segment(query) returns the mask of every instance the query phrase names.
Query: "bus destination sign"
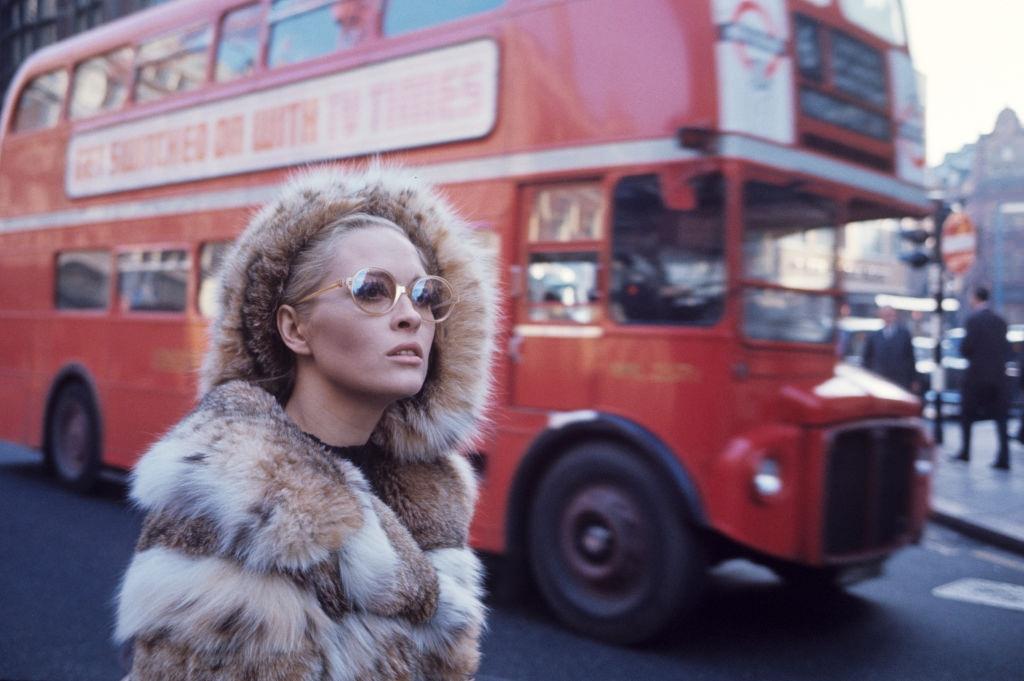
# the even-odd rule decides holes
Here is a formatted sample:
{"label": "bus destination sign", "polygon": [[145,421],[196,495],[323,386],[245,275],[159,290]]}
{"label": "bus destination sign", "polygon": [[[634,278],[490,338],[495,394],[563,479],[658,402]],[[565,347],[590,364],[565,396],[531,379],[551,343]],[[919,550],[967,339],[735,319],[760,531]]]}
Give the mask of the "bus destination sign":
{"label": "bus destination sign", "polygon": [[496,120],[498,48],[493,40],[482,40],[393,60],[146,119],[75,133],[68,146],[65,183],[68,196],[80,197],[324,160],[482,137],[490,132]]}

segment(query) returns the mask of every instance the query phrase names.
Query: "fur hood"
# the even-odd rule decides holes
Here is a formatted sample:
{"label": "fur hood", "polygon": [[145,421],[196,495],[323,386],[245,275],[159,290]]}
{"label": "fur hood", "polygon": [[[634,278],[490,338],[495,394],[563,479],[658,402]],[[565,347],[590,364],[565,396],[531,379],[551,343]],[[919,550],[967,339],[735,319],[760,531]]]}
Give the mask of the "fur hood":
{"label": "fur hood", "polygon": [[371,440],[390,455],[404,461],[427,461],[455,448],[466,447],[479,435],[490,387],[489,382],[497,308],[492,255],[482,248],[471,227],[456,215],[437,191],[423,183],[411,172],[377,165],[352,173],[337,167],[320,167],[295,176],[275,200],[258,211],[228,253],[220,271],[219,314],[211,328],[211,343],[201,368],[200,395],[229,381],[241,380],[258,385],[283,402],[292,364],[291,354],[277,335],[275,315],[296,254],[329,223],[348,214],[363,212],[389,219],[404,230],[411,241],[427,255],[429,269],[451,282],[460,298],[450,318],[438,326],[426,381],[419,394],[393,404],[384,414]]}

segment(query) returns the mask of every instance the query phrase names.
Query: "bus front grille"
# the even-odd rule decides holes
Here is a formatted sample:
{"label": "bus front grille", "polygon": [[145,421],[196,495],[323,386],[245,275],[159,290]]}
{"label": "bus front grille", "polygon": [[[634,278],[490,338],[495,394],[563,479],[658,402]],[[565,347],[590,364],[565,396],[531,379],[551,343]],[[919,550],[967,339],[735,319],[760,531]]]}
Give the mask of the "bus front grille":
{"label": "bus front grille", "polygon": [[825,504],[824,547],[826,556],[837,557],[893,546],[909,529],[911,524],[911,505],[916,433],[911,427],[873,426],[842,431],[835,435],[828,454]]}

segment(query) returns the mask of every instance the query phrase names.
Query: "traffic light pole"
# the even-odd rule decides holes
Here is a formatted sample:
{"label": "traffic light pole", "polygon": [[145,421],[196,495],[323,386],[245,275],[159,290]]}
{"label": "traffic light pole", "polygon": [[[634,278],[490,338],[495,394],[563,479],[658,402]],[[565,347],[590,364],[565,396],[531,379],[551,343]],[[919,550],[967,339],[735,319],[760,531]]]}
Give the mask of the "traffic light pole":
{"label": "traffic light pole", "polygon": [[936,295],[935,340],[934,354],[935,370],[932,381],[934,405],[934,439],[937,444],[944,444],[943,414],[942,410],[944,385],[945,381],[944,368],[942,358],[944,280],[944,265],[942,261],[940,248],[941,234],[941,229],[936,232],[936,245],[938,276]]}
{"label": "traffic light pole", "polygon": [[949,208],[941,198],[935,202],[933,213],[934,229],[934,253],[933,258],[937,268],[936,304],[934,361],[935,365],[932,381],[932,389],[934,404],[933,439],[938,444],[944,444],[943,413],[942,409],[943,403],[942,394],[945,388],[945,377],[942,346],[943,332],[943,314],[945,267],[942,255],[942,226],[949,213]]}

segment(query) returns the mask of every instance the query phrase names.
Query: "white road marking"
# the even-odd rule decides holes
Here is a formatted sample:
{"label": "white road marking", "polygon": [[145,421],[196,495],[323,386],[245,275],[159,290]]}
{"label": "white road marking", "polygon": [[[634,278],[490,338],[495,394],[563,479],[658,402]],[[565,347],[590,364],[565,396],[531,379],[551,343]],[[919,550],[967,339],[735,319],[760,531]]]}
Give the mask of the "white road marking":
{"label": "white road marking", "polygon": [[995,564],[1022,572],[1024,572],[1024,561],[1022,561],[987,550],[973,550],[972,555],[979,559]]}
{"label": "white road marking", "polygon": [[926,549],[940,554],[947,557],[959,554],[959,549],[955,548],[934,540],[925,540],[924,545]]}
{"label": "white road marking", "polygon": [[934,588],[931,593],[936,597],[991,606],[1024,612],[1024,586],[990,580],[973,578],[965,578]]}

